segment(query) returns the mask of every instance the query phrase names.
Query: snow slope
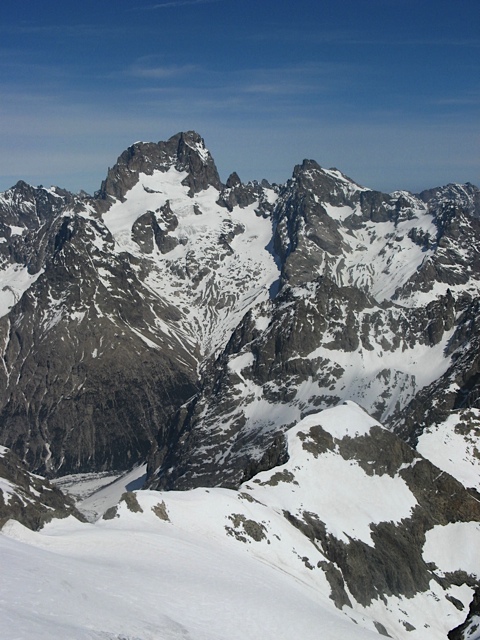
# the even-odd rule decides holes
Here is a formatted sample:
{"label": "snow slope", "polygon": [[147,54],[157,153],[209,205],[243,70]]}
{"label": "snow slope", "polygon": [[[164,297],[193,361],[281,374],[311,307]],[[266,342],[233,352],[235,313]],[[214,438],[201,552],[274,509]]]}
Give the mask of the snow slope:
{"label": "snow slope", "polygon": [[0,552],[2,559],[2,579],[0,587],[0,639],[49,640],[56,638],[75,640],[242,640],[246,637],[260,637],[266,640],[289,640],[293,637],[316,640],[320,635],[326,640],[347,636],[353,640],[372,640],[378,635],[353,624],[322,601],[312,588],[284,572],[233,549],[231,543],[206,536],[199,536],[196,526],[185,531],[160,520],[154,515],[140,519],[127,513],[118,524],[80,525],[74,521],[51,524],[42,533],[33,533],[11,520],[0,536]]}
{"label": "snow slope", "polygon": [[[155,295],[176,307],[181,313],[180,329],[188,342],[199,344],[204,355],[208,355],[223,345],[248,309],[256,303],[268,299],[270,286],[278,278],[279,272],[272,255],[267,248],[272,236],[272,220],[256,214],[257,202],[245,207],[236,206],[230,211],[218,204],[219,193],[213,186],[190,197],[188,187],[182,184],[188,173],[171,167],[167,172],[154,171],[152,175],[140,174],[138,183],[126,193],[124,202],[116,201],[102,217],[114,239],[116,253],[127,252],[132,256],[146,260],[149,268],[138,268],[139,276],[147,288]],[[170,246],[161,250],[154,244],[150,254],[133,239],[134,224],[147,212],[152,212],[161,230],[169,240]],[[273,200],[276,194],[270,189],[269,196]]]}
{"label": "snow slope", "polygon": [[[313,639],[334,640],[345,637],[355,640],[375,639],[381,631],[398,640],[444,639],[448,631],[463,621],[473,590],[466,585],[442,587],[432,580],[428,589],[410,598],[385,595],[362,607],[345,585],[350,604],[335,608],[326,568],[329,564],[320,544],[309,538],[294,522],[307,514],[324,522],[330,540],[356,541],[373,548],[372,524],[407,520],[418,502],[400,473],[367,473],[355,459],[347,460],[333,449],[323,451],[313,445],[319,429],[339,445],[368,437],[381,426],[352,402],[303,419],[288,432],[290,460],[283,466],[259,474],[237,491],[219,488],[176,492],[137,491],[125,494],[119,504],[94,523],[80,523],[73,518],[48,524],[38,533],[9,520],[0,533],[1,580],[0,589],[0,639],[44,640],[63,637],[72,640],[241,640],[247,636],[269,640]],[[475,573],[479,570],[471,555],[480,538],[478,522],[431,529],[425,547],[426,561],[434,561],[446,572],[456,567]],[[107,506],[128,483],[127,476],[99,491],[95,507]],[[469,544],[449,553],[449,547],[458,530]],[[95,503],[95,494],[85,501],[84,508]],[[462,612],[452,602],[462,603]]]}
{"label": "snow slope", "polygon": [[467,410],[463,410],[452,413],[443,423],[433,425],[425,430],[419,438],[417,448],[420,453],[440,468],[456,478],[467,488],[473,488],[480,492],[480,451],[479,447],[480,427],[480,409],[473,408]]}

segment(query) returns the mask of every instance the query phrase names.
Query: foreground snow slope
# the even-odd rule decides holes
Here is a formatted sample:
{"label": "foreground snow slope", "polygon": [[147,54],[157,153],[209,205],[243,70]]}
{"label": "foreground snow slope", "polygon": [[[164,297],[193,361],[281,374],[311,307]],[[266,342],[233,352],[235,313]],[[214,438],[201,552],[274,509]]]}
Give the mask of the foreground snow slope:
{"label": "foreground snow slope", "polygon": [[282,570],[257,561],[210,536],[199,536],[194,526],[189,533],[153,518],[124,518],[120,526],[79,525],[74,521],[52,524],[42,533],[33,533],[12,521],[0,539],[2,564],[0,637],[6,640],[15,638],[43,640],[58,638],[73,640],[172,640],[176,639],[209,640],[241,639],[252,637],[276,640],[293,638],[317,639],[320,632],[325,640],[334,640],[341,637],[363,640],[377,637],[374,633],[358,627],[323,603],[312,588],[293,578]]}
{"label": "foreground snow slope", "polygon": [[[462,580],[449,581],[450,573],[462,570],[478,581],[480,566],[472,560],[480,543],[480,526],[464,508],[470,497],[458,498],[457,524],[436,525],[447,520],[444,511],[435,510],[439,484],[421,488],[422,479],[437,471],[352,402],[303,419],[287,433],[289,458],[285,464],[259,474],[236,490],[199,488],[185,492],[129,491],[95,523],[80,523],[73,518],[50,523],[36,533],[11,520],[3,527],[0,537],[2,576],[0,587],[0,639],[44,640],[63,637],[73,640],[243,639],[249,637],[276,640],[296,638],[331,640],[376,638],[380,632],[398,640],[445,639],[448,631],[465,621],[473,589]],[[83,501],[85,514],[108,507],[130,479],[126,476]],[[462,543],[452,554],[448,549],[459,533]],[[387,450],[382,460],[376,459],[379,447]],[[401,556],[404,541],[409,550],[409,558]]]}

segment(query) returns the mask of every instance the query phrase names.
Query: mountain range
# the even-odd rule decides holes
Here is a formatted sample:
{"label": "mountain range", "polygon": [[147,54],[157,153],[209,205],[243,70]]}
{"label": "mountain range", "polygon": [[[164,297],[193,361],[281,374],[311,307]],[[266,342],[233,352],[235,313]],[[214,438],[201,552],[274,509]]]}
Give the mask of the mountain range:
{"label": "mountain range", "polygon": [[[414,194],[402,190],[386,194],[363,187],[336,169],[324,169],[313,160],[304,160],[284,185],[242,181],[235,172],[223,183],[201,136],[190,130],[158,143],[137,142],[122,153],[94,196],[20,182],[0,195],[0,520],[5,545],[23,543],[38,551],[62,538],[67,546],[81,530],[94,538],[141,530],[162,537],[174,529],[184,544],[187,536],[217,540],[223,551],[259,561],[301,583],[321,602],[320,622],[334,615],[331,637],[445,638],[471,640],[480,639],[480,305],[480,189],[471,184],[451,184]],[[64,479],[121,475],[147,463],[143,490],[127,490],[120,501],[95,514],[95,524],[82,522],[92,514],[58,489]],[[74,631],[67,637],[126,639],[204,637],[180,615],[181,628],[160,625],[150,637],[145,629]],[[238,637],[227,624],[205,637]],[[280,632],[259,630],[266,637],[283,637]],[[37,637],[26,622],[24,637]]]}

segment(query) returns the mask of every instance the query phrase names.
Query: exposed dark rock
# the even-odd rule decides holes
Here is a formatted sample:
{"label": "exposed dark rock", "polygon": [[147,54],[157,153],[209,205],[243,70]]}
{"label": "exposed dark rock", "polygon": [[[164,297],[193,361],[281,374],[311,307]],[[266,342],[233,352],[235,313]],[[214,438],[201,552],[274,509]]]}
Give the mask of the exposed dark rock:
{"label": "exposed dark rock", "polygon": [[164,500],[160,503],[151,508],[153,509],[152,510],[158,518],[164,521],[170,521],[168,514],[168,512]]}
{"label": "exposed dark rock", "polygon": [[[321,550],[333,567],[337,568],[350,593],[362,606],[368,606],[372,600],[390,596],[413,597],[416,593],[428,590],[430,581],[436,580],[446,589],[453,584],[465,583],[466,577],[436,575],[436,568],[426,564],[422,556],[426,532],[435,526],[455,522],[480,521],[480,503],[471,496],[457,480],[442,472],[417,454],[396,436],[382,428],[374,426],[367,435],[334,439],[318,425],[309,429],[308,434],[299,434],[305,449],[316,457],[331,452],[357,464],[369,475],[401,476],[418,502],[409,517],[398,523],[384,522],[370,525],[373,546],[357,539],[350,539],[348,543],[340,540],[328,532],[320,514],[305,511],[300,515],[284,512],[285,517]],[[343,584],[333,569],[325,564],[326,573],[332,587],[332,598],[340,608],[346,602]]]}
{"label": "exposed dark rock", "polygon": [[463,208],[470,214],[476,217],[480,217],[480,190],[477,186],[467,183],[465,185],[451,184],[441,187],[425,190],[419,194],[419,198],[425,202],[431,209],[435,210],[444,205],[450,203],[460,203]]}
{"label": "exposed dark rock", "polygon": [[238,540],[245,543],[250,541],[249,539],[259,542],[266,538],[265,531],[266,531],[265,526],[250,519],[248,519],[242,514],[231,514],[230,519],[233,526],[224,526],[228,534],[233,536]]}
{"label": "exposed dark rock", "polygon": [[324,571],[331,588],[331,593],[330,597],[334,601],[335,605],[338,609],[342,609],[345,606],[352,607],[351,601],[345,589],[345,584],[341,572],[333,563],[324,561],[325,562],[319,562],[319,567]]}
{"label": "exposed dark rock", "polygon": [[476,634],[480,628],[480,625],[478,621],[480,616],[480,587],[477,587],[474,594],[467,617],[464,623],[451,630],[448,634],[449,640],[467,640],[475,638]]}
{"label": "exposed dark rock", "polygon": [[0,489],[0,530],[9,519],[16,520],[25,526],[33,530],[40,529],[54,518],[64,518],[71,515],[84,522],[84,517],[78,512],[72,499],[64,494],[57,488],[42,477],[29,473],[26,467],[12,451],[8,450],[0,451],[0,478],[10,486],[10,491],[6,489]]}
{"label": "exposed dark rock", "polygon": [[131,512],[138,513],[143,513],[143,509],[142,509],[134,492],[128,491],[122,494],[120,502],[125,502],[128,508]]}
{"label": "exposed dark rock", "polygon": [[167,142],[151,143],[137,142],[121,154],[113,168],[109,169],[107,177],[96,194],[97,201],[102,210],[106,210],[112,197],[117,199],[122,200],[127,192],[137,183],[141,173],[152,175],[154,171],[166,171],[173,166],[179,171],[186,171],[187,175],[183,183],[189,187],[190,195],[212,186],[220,191],[223,187],[214,162],[204,145],[203,139],[195,132],[190,131],[185,133],[179,133],[171,137]]}

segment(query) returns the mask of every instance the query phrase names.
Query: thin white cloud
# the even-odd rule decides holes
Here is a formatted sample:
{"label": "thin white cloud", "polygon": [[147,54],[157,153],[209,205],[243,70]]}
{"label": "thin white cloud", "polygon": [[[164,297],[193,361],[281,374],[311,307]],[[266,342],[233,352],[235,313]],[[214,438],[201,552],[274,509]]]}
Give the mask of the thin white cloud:
{"label": "thin white cloud", "polygon": [[169,0],[169,1],[156,4],[151,7],[153,9],[158,9],[175,7],[179,7],[189,5],[194,5],[211,3],[221,1],[219,0]]}
{"label": "thin white cloud", "polygon": [[71,38],[75,37],[80,39],[89,37],[102,38],[109,36],[115,36],[122,37],[126,34],[131,33],[132,29],[131,25],[119,26],[92,23],[68,24],[41,24],[28,23],[17,25],[5,24],[7,25],[0,25],[0,34],[17,36],[34,35],[43,35],[47,37],[52,37]]}
{"label": "thin white cloud", "polygon": [[235,88],[238,93],[244,93],[268,96],[290,96],[297,99],[300,95],[309,95],[330,93],[346,87],[351,91],[361,82],[365,75],[370,73],[369,69],[356,63],[334,63],[304,62],[306,63],[279,67],[238,70],[235,75]]}
{"label": "thin white cloud", "polygon": [[171,65],[149,66],[145,66],[137,64],[130,67],[128,71],[128,74],[134,77],[140,78],[161,79],[171,78],[190,73],[198,70],[197,66],[192,64],[182,65]]}
{"label": "thin white cloud", "polygon": [[400,46],[427,46],[476,48],[480,47],[480,38],[468,37],[464,38],[452,37],[433,37],[428,34],[423,37],[405,38],[399,38],[397,33],[370,34],[355,30],[347,30],[343,29],[323,31],[316,28],[299,30],[294,28],[278,27],[273,27],[262,31],[254,31],[243,37],[249,40],[284,42],[296,43],[300,41],[315,44],[358,45],[377,46],[381,45]]}
{"label": "thin white cloud", "polygon": [[466,94],[462,94],[455,96],[440,98],[432,103],[439,106],[476,106],[480,105],[480,92],[471,92]]}
{"label": "thin white cloud", "polygon": [[248,68],[227,72],[222,72],[194,64],[165,64],[155,56],[147,56],[132,63],[123,73],[131,77],[152,81],[149,87],[144,87],[141,91],[156,92],[155,80],[165,80],[192,75],[192,81],[188,86],[182,85],[181,89],[183,94],[202,90],[211,94],[219,92],[221,96],[234,95],[240,98],[246,94],[260,96],[298,96],[302,94],[316,94],[331,90],[347,83],[351,89],[362,74],[362,68],[358,65],[310,63],[267,68]]}

